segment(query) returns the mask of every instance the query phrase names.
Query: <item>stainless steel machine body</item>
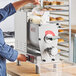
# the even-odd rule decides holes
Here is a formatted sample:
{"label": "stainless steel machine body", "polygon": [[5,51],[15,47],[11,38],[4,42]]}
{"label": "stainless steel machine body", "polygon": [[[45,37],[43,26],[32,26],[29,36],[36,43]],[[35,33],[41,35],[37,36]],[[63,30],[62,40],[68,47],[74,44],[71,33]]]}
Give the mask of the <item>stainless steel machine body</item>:
{"label": "stainless steel machine body", "polygon": [[[32,50],[35,54],[35,52],[39,52],[41,56],[41,61],[49,62],[58,60],[57,56],[58,58],[58,51],[57,47],[58,41],[58,26],[55,24],[45,23],[39,24],[35,24],[29,21],[28,20],[28,24],[27,25],[27,20],[25,21],[26,20],[22,20],[24,19],[26,15],[25,12],[17,12],[15,19],[16,19],[16,24],[15,22],[16,26],[16,30],[15,33],[16,31],[15,37],[16,35],[16,49],[22,52],[23,53],[27,54],[30,48],[31,50],[32,48],[31,52]],[[38,50],[35,49],[39,48],[38,49]],[[33,48],[34,46],[34,50]]]}
{"label": "stainless steel machine body", "polygon": [[[63,21],[58,21],[48,22],[49,12],[45,12],[43,16],[41,18],[37,16],[29,15],[28,14],[28,13],[24,7],[23,10],[17,12],[15,16],[15,46],[16,50],[20,51],[18,52],[24,54],[28,57],[28,61],[33,63],[37,65],[36,66],[37,69],[36,70],[38,74],[38,68],[37,64],[43,62],[52,62],[59,61],[60,58],[58,57],[60,57],[58,51],[58,42],[59,34],[58,30],[63,29],[61,30],[68,29],[69,29],[69,43],[68,41],[69,47],[69,55],[71,55],[71,30],[70,17],[68,14],[69,20],[64,19]],[[64,8],[68,7],[68,9],[50,11],[51,12],[50,14],[61,16],[67,16],[62,13],[62,14],[59,13],[64,12],[68,12],[70,15],[69,11],[70,13],[69,9],[70,11],[70,6],[66,5],[62,5],[58,6],[56,5],[52,6],[51,4],[51,7],[64,7]],[[66,25],[66,27],[61,27],[61,23],[64,22],[68,22],[69,25]],[[63,46],[65,45],[65,42],[59,45]],[[43,1],[41,1],[42,4],[41,5],[43,8]],[[71,60],[73,59],[69,58],[70,61],[73,61]],[[57,11],[57,15],[56,13]]]}

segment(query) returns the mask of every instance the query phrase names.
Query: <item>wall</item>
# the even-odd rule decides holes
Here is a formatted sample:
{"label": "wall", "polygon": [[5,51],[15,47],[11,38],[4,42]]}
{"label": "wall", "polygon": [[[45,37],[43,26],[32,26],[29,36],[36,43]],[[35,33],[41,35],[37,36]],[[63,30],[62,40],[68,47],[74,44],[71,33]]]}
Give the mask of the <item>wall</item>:
{"label": "wall", "polygon": [[70,24],[75,25],[76,25],[76,0],[71,0],[71,4],[72,2],[71,7],[71,21],[72,23]]}

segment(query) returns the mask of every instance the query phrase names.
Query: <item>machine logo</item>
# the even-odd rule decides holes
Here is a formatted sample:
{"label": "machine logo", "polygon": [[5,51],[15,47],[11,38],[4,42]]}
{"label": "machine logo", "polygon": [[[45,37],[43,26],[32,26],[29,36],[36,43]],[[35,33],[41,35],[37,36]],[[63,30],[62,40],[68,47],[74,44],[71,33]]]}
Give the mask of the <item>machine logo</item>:
{"label": "machine logo", "polygon": [[33,27],[32,27],[29,29],[33,32],[35,32],[37,30]]}

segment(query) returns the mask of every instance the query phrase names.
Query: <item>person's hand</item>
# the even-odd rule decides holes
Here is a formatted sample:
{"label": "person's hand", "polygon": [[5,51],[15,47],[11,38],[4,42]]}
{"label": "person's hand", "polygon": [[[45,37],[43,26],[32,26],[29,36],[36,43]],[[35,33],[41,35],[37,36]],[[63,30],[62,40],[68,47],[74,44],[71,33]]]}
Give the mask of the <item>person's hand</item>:
{"label": "person's hand", "polygon": [[32,4],[33,3],[35,5],[40,4],[39,0],[30,0]]}
{"label": "person's hand", "polygon": [[17,58],[17,60],[22,61],[26,61],[27,59],[25,55],[21,54],[19,54]]}

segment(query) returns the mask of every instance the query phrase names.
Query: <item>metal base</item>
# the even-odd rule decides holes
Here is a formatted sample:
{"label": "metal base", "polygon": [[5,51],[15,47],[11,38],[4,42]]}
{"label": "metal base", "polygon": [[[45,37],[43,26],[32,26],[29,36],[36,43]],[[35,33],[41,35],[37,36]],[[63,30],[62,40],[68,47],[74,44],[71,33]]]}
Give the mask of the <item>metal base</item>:
{"label": "metal base", "polygon": [[38,64],[37,66],[36,64],[36,74],[39,74],[40,73],[39,68]]}
{"label": "metal base", "polygon": [[20,66],[20,62],[21,61],[17,60],[17,66]]}

